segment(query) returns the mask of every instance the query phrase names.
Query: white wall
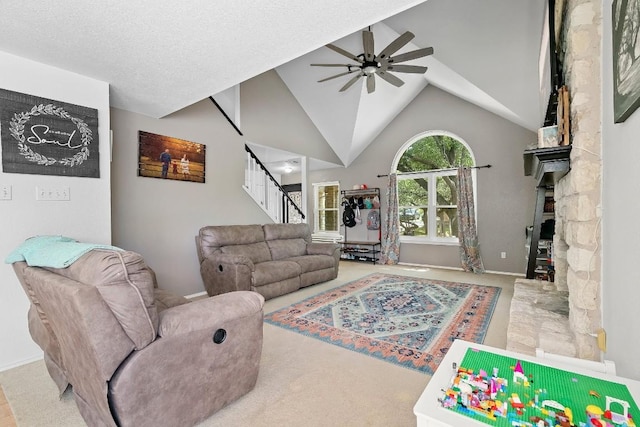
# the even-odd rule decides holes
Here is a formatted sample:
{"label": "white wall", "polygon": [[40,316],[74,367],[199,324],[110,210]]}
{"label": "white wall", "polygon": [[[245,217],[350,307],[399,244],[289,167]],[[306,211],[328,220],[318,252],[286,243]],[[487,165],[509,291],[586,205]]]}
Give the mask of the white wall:
{"label": "white wall", "polygon": [[640,213],[640,168],[638,164],[640,160],[640,110],[635,111],[624,123],[614,124],[613,113],[613,80],[611,0],[604,0],[603,5],[603,57],[602,84],[603,120],[602,124],[603,184],[602,228],[603,238],[603,281],[602,285],[603,313],[603,322],[608,338],[606,358],[615,361],[618,375],[640,380],[640,365],[637,360],[640,353],[640,332],[638,316],[640,297],[640,271],[638,264],[640,257],[640,221],[638,217]]}
{"label": "white wall", "polygon": [[[12,186],[12,200],[0,202],[0,256],[2,260],[16,247],[27,238],[35,235],[56,234],[65,235],[82,241],[107,244],[111,242],[110,169],[110,146],[109,87],[107,83],[0,52],[0,88],[98,109],[98,139],[100,147],[100,178],[82,178],[36,175],[0,173],[0,184]],[[0,335],[0,371],[43,356],[41,350],[31,339],[27,327],[28,300],[10,265],[2,263],[0,267]],[[72,200],[61,202],[35,201],[36,186],[69,186]]]}

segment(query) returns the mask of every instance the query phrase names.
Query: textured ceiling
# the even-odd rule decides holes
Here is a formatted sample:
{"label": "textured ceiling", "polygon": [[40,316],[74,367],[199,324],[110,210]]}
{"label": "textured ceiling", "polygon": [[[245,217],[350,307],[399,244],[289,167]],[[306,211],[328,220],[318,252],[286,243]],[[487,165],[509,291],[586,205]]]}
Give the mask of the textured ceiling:
{"label": "textured ceiling", "polygon": [[[276,70],[344,164],[349,165],[388,123],[429,83],[532,130],[540,126],[543,110],[544,86],[539,77],[539,57],[546,0],[431,0],[427,1],[405,0],[299,2],[291,0],[273,0],[269,2],[238,0],[176,2],[154,0],[89,2],[81,0],[66,0],[62,2],[3,0],[0,18],[0,50],[110,83],[111,106],[155,117],[162,117],[213,95],[227,93],[240,83],[270,69]],[[370,25],[374,32],[377,52],[404,31],[410,30],[417,36],[405,50],[434,46],[434,56],[409,63],[429,65],[426,75],[398,75],[407,83],[398,89],[378,79],[375,93],[367,94],[360,83],[343,93],[337,91],[347,80],[337,79],[323,83],[316,82],[336,70],[309,66],[313,62],[343,62],[341,56],[323,46],[332,42],[356,54],[361,53],[361,31]]]}

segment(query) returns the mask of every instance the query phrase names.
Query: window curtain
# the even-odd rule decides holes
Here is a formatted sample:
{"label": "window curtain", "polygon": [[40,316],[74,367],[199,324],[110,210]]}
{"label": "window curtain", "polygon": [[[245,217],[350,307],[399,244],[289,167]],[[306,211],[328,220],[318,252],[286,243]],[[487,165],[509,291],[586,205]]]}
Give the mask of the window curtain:
{"label": "window curtain", "polygon": [[473,194],[473,179],[470,167],[461,167],[457,169],[458,185],[457,193],[458,201],[458,220],[459,228],[458,235],[460,246],[460,253],[462,266],[465,271],[471,271],[475,273],[484,273],[484,268],[480,252],[475,219],[475,210]]}
{"label": "window curtain", "polygon": [[400,247],[400,228],[398,210],[398,203],[397,184],[396,173],[389,174],[389,181],[387,191],[386,227],[382,240],[380,264],[397,264],[399,261]]}

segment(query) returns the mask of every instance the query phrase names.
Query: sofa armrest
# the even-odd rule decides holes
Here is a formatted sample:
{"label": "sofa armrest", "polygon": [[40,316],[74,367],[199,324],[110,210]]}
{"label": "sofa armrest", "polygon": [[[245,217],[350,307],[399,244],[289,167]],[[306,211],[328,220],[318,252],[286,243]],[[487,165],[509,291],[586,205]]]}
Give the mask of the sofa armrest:
{"label": "sofa armrest", "polygon": [[221,327],[230,322],[239,321],[243,318],[251,317],[263,311],[264,299],[259,293],[248,291],[237,291],[199,300],[192,301],[191,303],[169,308],[160,313],[158,335],[162,337],[169,337],[181,334],[187,334],[205,329]]}
{"label": "sofa armrest", "polygon": [[334,256],[337,250],[339,251],[341,245],[332,243],[322,243],[317,242],[313,243],[307,243],[307,254],[312,255],[325,255]]}
{"label": "sofa armrest", "polygon": [[200,270],[204,285],[209,296],[213,296],[234,291],[247,291],[251,290],[252,278],[252,273],[255,267],[252,261],[247,257],[243,255],[236,255],[217,253],[204,259],[200,266]]}

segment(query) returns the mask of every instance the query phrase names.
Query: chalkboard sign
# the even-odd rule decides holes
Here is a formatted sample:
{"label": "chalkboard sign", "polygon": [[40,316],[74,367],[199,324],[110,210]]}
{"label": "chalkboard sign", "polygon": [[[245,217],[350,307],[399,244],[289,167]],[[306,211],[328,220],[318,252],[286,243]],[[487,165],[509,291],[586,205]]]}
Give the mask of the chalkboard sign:
{"label": "chalkboard sign", "polygon": [[98,110],[94,109],[7,90],[0,89],[0,135],[2,150],[2,170],[6,173],[17,173],[99,178]]}

